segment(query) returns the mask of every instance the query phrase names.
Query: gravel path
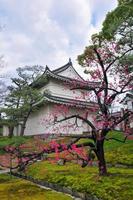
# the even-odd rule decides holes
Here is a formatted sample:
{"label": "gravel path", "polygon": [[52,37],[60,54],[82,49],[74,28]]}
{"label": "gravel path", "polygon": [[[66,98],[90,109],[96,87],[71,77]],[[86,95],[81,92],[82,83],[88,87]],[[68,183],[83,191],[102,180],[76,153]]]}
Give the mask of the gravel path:
{"label": "gravel path", "polygon": [[4,174],[10,172],[10,170],[8,169],[4,169],[6,170],[0,170],[0,174]]}

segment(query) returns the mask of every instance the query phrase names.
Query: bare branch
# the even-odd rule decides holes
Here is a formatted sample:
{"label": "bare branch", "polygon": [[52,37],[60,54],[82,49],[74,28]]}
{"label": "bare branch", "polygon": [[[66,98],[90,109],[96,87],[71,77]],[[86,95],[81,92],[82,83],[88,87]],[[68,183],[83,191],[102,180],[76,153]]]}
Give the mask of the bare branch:
{"label": "bare branch", "polygon": [[133,114],[133,112],[129,111],[128,110],[125,114],[124,112],[124,115],[114,122],[112,126],[110,128],[112,129],[126,119]]}
{"label": "bare branch", "polygon": [[80,119],[87,123],[93,130],[96,130],[95,126],[91,123],[93,122],[91,122],[87,119],[84,118],[79,115],[71,115],[71,116],[63,118],[63,119],[55,121],[58,123],[61,122],[74,118]]}
{"label": "bare branch", "polygon": [[119,58],[119,56],[114,59],[107,67],[105,71],[107,72],[108,70],[115,62],[123,57],[129,52],[133,50],[133,48],[128,49],[126,52],[124,52]]}
{"label": "bare branch", "polygon": [[110,140],[114,140],[122,143],[125,143],[127,139],[129,136],[130,135],[126,136],[125,136],[124,140],[120,140],[116,138],[113,137],[107,138],[104,139],[108,141]]}

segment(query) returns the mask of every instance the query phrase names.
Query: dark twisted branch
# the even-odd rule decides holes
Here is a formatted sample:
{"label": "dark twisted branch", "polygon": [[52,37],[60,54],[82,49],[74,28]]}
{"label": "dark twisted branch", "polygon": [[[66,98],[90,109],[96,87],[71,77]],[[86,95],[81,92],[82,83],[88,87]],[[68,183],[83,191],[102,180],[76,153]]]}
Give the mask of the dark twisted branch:
{"label": "dark twisted branch", "polygon": [[133,47],[129,49],[120,56],[116,57],[107,67],[105,71],[107,72],[112,65],[118,60],[122,58],[128,53],[133,50]]}
{"label": "dark twisted branch", "polygon": [[[40,152],[39,153],[35,152],[31,153],[23,153],[19,150],[21,149],[17,147],[13,149],[7,148],[1,148],[1,150],[3,150],[7,153],[11,155],[14,155],[22,161],[20,162],[19,162],[17,166],[13,167],[11,166],[8,168],[13,169],[19,169],[20,171],[25,169],[25,167],[31,163],[34,163],[35,162],[43,156],[43,154],[48,154],[55,153],[55,148],[51,148],[51,146],[49,149],[45,149],[45,148]],[[63,148],[61,144],[57,144],[59,145],[58,147],[58,151],[59,153],[67,150],[71,150],[72,149],[72,145],[79,141],[82,137],[83,136],[80,136],[75,139],[70,141],[69,144],[66,145],[66,148]],[[87,146],[91,147],[95,152],[95,147],[93,143],[89,142],[84,142],[86,143],[78,144],[77,143],[76,147],[79,148]],[[27,160],[23,161],[20,159],[26,159],[27,157]],[[5,166],[1,164],[0,165],[4,167],[8,167],[9,166]]]}
{"label": "dark twisted branch", "polygon": [[[104,93],[105,94],[104,99],[104,101],[105,103],[108,95],[108,79],[104,65],[103,61],[99,53],[96,48],[94,48],[94,52],[95,52],[97,57],[99,61],[99,63],[101,67],[103,75],[103,79],[105,84]],[[106,112],[105,109],[104,112]]]}
{"label": "dark twisted branch", "polygon": [[95,126],[91,123],[93,122],[91,122],[87,119],[79,115],[73,115],[66,117],[60,120],[56,120],[56,123],[62,122],[73,118],[80,119],[87,123],[92,129],[92,130],[96,130]]}
{"label": "dark twisted branch", "polygon": [[125,114],[124,112],[124,115],[114,122],[110,128],[112,129],[123,121],[129,117],[133,114],[133,112],[129,111],[128,110]]}

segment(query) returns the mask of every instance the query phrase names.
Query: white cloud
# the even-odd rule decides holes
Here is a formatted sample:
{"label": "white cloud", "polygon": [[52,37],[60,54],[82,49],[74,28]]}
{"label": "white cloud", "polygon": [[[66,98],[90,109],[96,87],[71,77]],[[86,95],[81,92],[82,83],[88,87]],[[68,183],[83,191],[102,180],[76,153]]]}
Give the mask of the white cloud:
{"label": "white cloud", "polygon": [[90,36],[97,31],[100,30],[101,24],[105,16],[106,12],[115,7],[117,0],[114,1],[110,0],[71,0],[70,2],[67,0],[25,0],[21,1],[15,0],[0,0],[1,9],[2,11],[0,14],[0,20],[5,19],[4,21],[5,27],[0,34],[0,54],[5,55],[6,68],[2,72],[12,71],[16,68],[20,66],[36,64],[46,65],[47,64],[53,68],[63,65],[67,62],[70,56],[74,61],[75,66],[76,64],[75,60],[78,54],[82,53],[83,49],[89,42]]}

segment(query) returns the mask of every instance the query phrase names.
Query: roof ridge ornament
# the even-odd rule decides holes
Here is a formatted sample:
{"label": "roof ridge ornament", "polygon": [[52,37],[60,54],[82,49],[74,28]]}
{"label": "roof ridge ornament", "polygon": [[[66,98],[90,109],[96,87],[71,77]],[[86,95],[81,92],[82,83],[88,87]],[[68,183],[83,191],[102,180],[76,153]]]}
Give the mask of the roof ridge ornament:
{"label": "roof ridge ornament", "polygon": [[50,70],[47,64],[45,70],[45,71],[48,70]]}
{"label": "roof ridge ornament", "polygon": [[71,58],[69,58],[69,62],[67,63],[72,64],[72,62]]}

